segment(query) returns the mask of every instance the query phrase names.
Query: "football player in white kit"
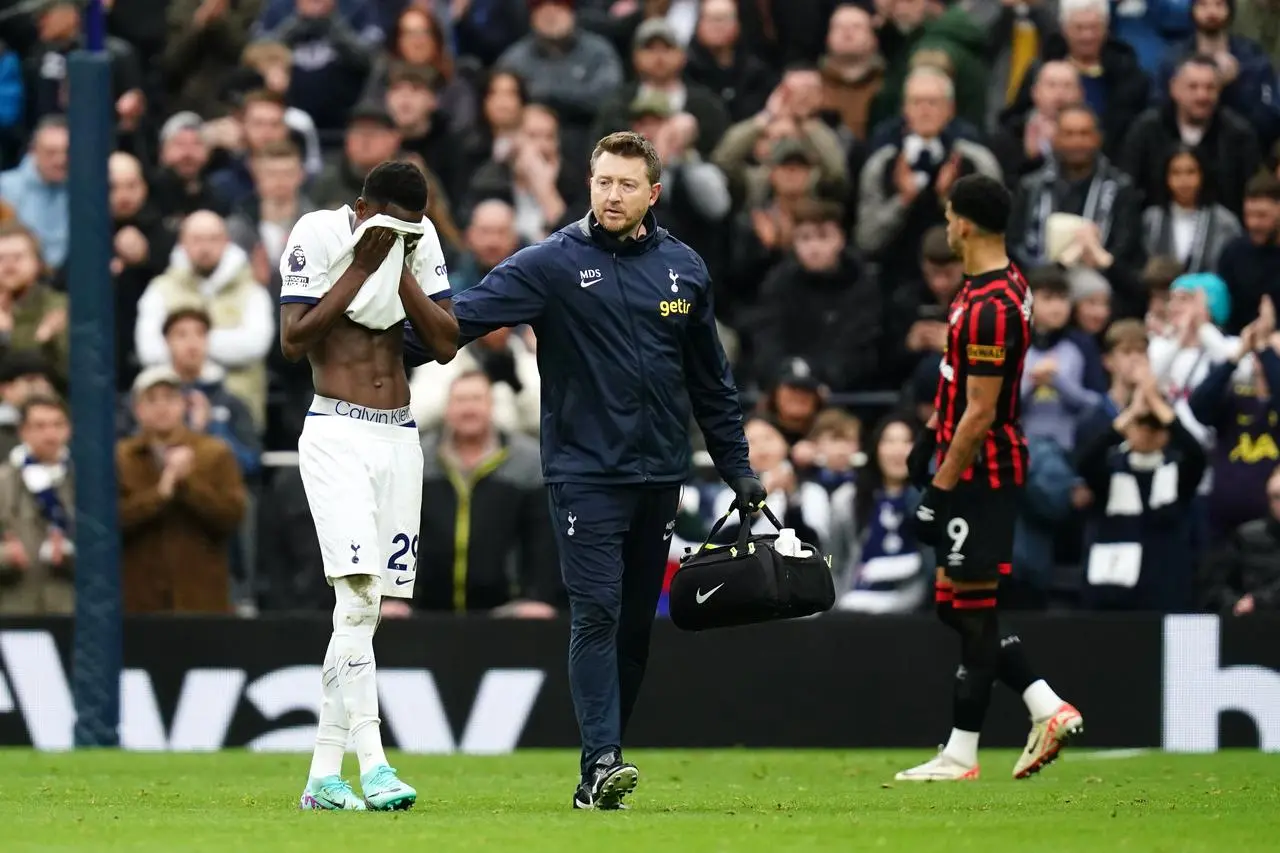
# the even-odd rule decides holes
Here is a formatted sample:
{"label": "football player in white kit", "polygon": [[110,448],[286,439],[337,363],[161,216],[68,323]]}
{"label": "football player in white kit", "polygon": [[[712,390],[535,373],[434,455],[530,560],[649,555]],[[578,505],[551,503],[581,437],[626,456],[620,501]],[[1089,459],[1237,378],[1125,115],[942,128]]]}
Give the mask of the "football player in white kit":
{"label": "football player in white kit", "polygon": [[[327,810],[404,809],[412,806],[417,793],[388,765],[381,739],[373,639],[380,616],[381,596],[411,598],[415,579],[424,456],[409,407],[410,393],[402,355],[405,320],[441,363],[453,359],[459,327],[451,312],[447,271],[436,230],[426,217],[427,185],[422,173],[410,163],[385,162],[372,169],[354,206],[308,213],[295,224],[281,262],[281,348],[287,359],[309,358],[316,393],[299,440],[299,467],[321,547],[326,578],[335,591],[334,629],[323,664],[322,701],[312,764],[300,808]],[[359,756],[362,799],[340,775],[348,742]]]}

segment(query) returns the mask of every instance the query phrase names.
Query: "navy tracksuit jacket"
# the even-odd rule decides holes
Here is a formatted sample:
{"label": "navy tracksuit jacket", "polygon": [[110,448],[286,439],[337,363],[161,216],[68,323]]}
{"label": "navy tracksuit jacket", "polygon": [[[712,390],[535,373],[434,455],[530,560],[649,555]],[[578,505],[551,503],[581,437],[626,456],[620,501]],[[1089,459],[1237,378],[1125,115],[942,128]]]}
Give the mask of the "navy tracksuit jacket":
{"label": "navy tracksuit jacket", "polygon": [[741,408],[730,368],[716,331],[709,276],[700,256],[660,227],[650,212],[642,239],[621,242],[602,230],[591,214],[503,261],[476,286],[454,297],[453,308],[464,344],[502,326],[531,325],[537,337],[537,357],[542,383],[541,453],[565,585],[571,601],[570,681],[583,742],[582,771],[607,750],[618,749],[644,674],[652,625],[664,575],[681,486],[691,472],[690,421],[696,418],[718,470],[727,481],[751,474]]}

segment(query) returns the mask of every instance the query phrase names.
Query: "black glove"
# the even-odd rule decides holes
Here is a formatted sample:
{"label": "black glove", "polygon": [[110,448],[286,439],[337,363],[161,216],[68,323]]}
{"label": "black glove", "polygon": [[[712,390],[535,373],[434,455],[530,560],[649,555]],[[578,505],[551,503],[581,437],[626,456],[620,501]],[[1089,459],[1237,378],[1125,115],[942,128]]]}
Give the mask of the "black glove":
{"label": "black glove", "polygon": [[915,529],[917,538],[925,544],[936,547],[942,543],[946,526],[950,518],[952,492],[930,484],[926,488],[915,513]]}
{"label": "black glove", "polygon": [[935,430],[923,429],[915,440],[907,461],[908,469],[908,476],[911,483],[921,488],[926,488],[932,475],[930,466],[937,447],[937,439]]}
{"label": "black glove", "polygon": [[758,477],[751,475],[736,478],[732,484],[732,488],[736,496],[734,507],[745,513],[757,511],[764,502],[767,495],[761,481]]}

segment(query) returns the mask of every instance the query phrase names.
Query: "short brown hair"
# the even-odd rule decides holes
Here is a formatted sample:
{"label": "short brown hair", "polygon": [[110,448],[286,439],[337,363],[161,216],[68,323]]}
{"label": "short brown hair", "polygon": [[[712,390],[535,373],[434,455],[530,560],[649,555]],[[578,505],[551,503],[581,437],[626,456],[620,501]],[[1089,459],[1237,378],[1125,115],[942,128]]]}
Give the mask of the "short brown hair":
{"label": "short brown hair", "polygon": [[1184,265],[1172,257],[1163,255],[1156,255],[1149,258],[1142,272],[1142,281],[1148,292],[1168,291],[1171,287],[1173,281],[1185,272]]}
{"label": "short brown hair", "polygon": [[1105,352],[1110,353],[1123,346],[1132,346],[1144,350],[1148,348],[1148,337],[1146,329],[1142,322],[1134,319],[1123,319],[1115,322],[1107,330],[1104,341]]}
{"label": "short brown hair", "polygon": [[646,168],[646,177],[652,185],[660,182],[662,167],[661,159],[653,145],[648,139],[637,133],[629,131],[621,131],[607,135],[598,141],[591,156],[590,162],[592,174],[600,156],[606,153],[629,159],[644,159]]}
{"label": "short brown hair", "polygon": [[1280,178],[1268,171],[1260,171],[1247,181],[1245,188],[1244,199],[1268,199],[1274,201],[1280,201]]}
{"label": "short brown hair", "polygon": [[254,160],[265,160],[291,158],[301,161],[301,154],[296,145],[286,139],[268,143],[251,155]]}
{"label": "short brown hair", "polygon": [[264,41],[249,43],[241,53],[241,65],[255,69],[274,63],[289,64],[292,60],[292,50],[280,41]]}
{"label": "short brown hair", "polygon": [[212,326],[210,315],[201,307],[191,306],[176,309],[167,315],[162,327],[162,336],[167,336],[173,326],[184,320],[195,320],[200,322],[204,325],[206,333]]}
{"label": "short brown hair", "polygon": [[35,408],[53,408],[62,413],[64,417],[69,418],[69,413],[65,404],[60,398],[47,394],[36,393],[26,398],[19,406],[19,423],[24,426],[27,422],[30,414]]}
{"label": "short brown hair", "polygon": [[21,237],[27,241],[38,259],[42,260],[41,244],[38,237],[28,228],[17,220],[0,224],[0,240],[17,237]]}
{"label": "short brown hair", "polygon": [[806,198],[797,203],[793,215],[793,222],[795,226],[806,224],[822,225],[833,223],[840,227],[844,221],[844,211],[842,205],[836,202],[818,199]]}
{"label": "short brown hair", "polygon": [[492,387],[493,382],[489,376],[484,370],[477,368],[469,368],[464,370],[453,378],[449,383],[449,390],[450,396],[456,387],[469,380],[476,379],[483,380],[486,388]]}
{"label": "short brown hair", "polygon": [[1066,272],[1063,268],[1055,264],[1042,265],[1028,271],[1026,275],[1029,290],[1034,293],[1043,292],[1049,295],[1065,298],[1069,297],[1070,288]]}
{"label": "short brown hair", "polygon": [[857,418],[845,411],[837,408],[828,408],[821,412],[815,420],[808,438],[815,440],[828,435],[858,443],[861,439],[861,423]]}
{"label": "short brown hair", "polygon": [[960,260],[952,250],[947,237],[945,226],[939,225],[930,228],[924,233],[921,243],[921,251],[922,259],[926,262],[938,265],[950,264]]}
{"label": "short brown hair", "polygon": [[438,92],[443,81],[439,73],[429,66],[418,66],[398,61],[392,63],[389,67],[387,75],[387,87],[391,88],[401,83],[406,83]]}
{"label": "short brown hair", "polygon": [[244,96],[241,103],[241,111],[246,112],[253,103],[265,103],[274,105],[280,108],[282,112],[287,111],[287,102],[283,96],[270,90],[264,88],[251,91]]}
{"label": "short brown hair", "polygon": [[911,55],[909,62],[909,69],[913,70],[922,67],[930,67],[941,72],[954,81],[955,75],[954,62],[946,51],[938,49],[920,49]]}

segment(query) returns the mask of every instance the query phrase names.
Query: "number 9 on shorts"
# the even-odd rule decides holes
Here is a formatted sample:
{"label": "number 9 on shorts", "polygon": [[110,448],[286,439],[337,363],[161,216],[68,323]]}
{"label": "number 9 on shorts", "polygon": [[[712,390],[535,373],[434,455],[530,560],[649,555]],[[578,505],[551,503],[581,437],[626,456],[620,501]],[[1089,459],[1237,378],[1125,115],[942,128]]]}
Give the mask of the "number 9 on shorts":
{"label": "number 9 on shorts", "polygon": [[952,581],[975,583],[999,581],[1002,567],[1012,562],[1013,541],[1021,489],[1017,487],[993,489],[964,481],[957,486],[951,504],[956,510],[943,527],[944,537],[938,546],[937,563]]}

